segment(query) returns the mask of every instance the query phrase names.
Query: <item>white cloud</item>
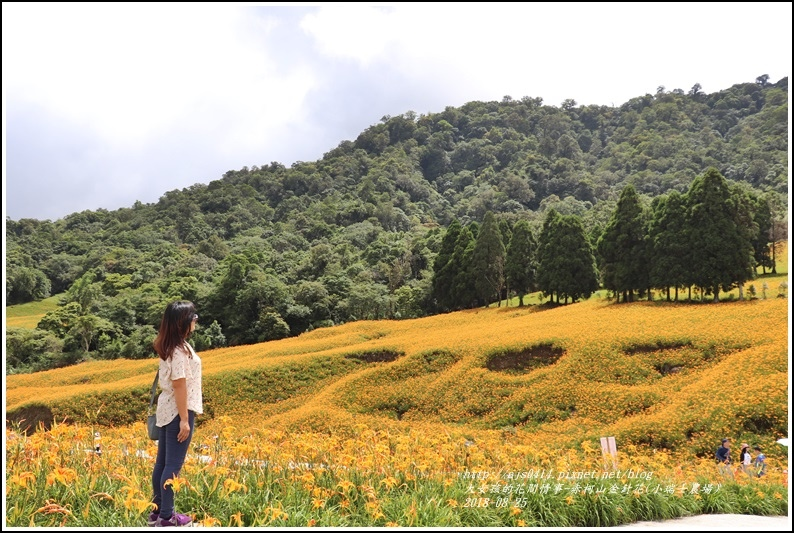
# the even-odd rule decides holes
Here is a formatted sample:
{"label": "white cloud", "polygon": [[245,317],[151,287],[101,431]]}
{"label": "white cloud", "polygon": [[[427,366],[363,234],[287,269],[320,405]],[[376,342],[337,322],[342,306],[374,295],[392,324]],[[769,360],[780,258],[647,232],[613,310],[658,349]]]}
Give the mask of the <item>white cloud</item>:
{"label": "white cloud", "polygon": [[254,30],[266,33],[272,25],[264,24],[247,27],[243,11],[212,5],[195,5],[188,9],[176,4],[144,8],[134,4],[49,4],[15,9],[16,23],[8,25],[8,40],[27,52],[10,54],[8,93],[13,97],[42,106],[66,119],[84,124],[114,144],[142,143],[180,121],[200,122],[209,118],[208,128],[226,130],[230,136],[220,144],[261,142],[267,124],[281,124],[295,119],[303,97],[313,84],[312,75],[305,70],[283,74],[276,72],[271,49],[251,45],[248,31]]}
{"label": "white cloud", "polygon": [[5,139],[4,178],[11,217],[57,218],[81,209],[114,208],[155,200],[166,191],[219,178],[227,170],[277,161],[289,165],[298,160],[310,161],[389,114],[437,112],[475,100],[500,100],[504,95],[540,97],[551,106],[571,97],[581,104],[619,104],[662,86],[687,90],[697,82],[709,93],[768,74],[773,82],[791,73],[791,4],[777,3],[655,3],[401,3],[385,5],[335,4],[286,6],[218,3],[7,3],[3,4],[3,75]]}
{"label": "white cloud", "polygon": [[[300,25],[303,30],[314,37],[319,50],[323,54],[331,57],[353,59],[366,66],[383,54],[388,44],[399,36],[400,24],[395,19],[399,18],[400,12],[399,8],[381,7],[351,4],[322,6],[304,17]],[[410,27],[404,29],[410,32]]]}
{"label": "white cloud", "polygon": [[[316,40],[319,50],[330,57],[355,60],[364,68],[385,64],[397,69],[404,78],[445,85],[444,90],[452,99],[447,105],[460,105],[466,101],[499,99],[503,96],[542,96],[547,104],[558,105],[564,98],[573,98],[583,104],[620,104],[632,97],[655,91],[658,86],[687,89],[699,82],[706,91],[718,91],[741,81],[753,81],[756,76],[771,70],[774,81],[789,74],[780,70],[790,64],[791,26],[790,5],[733,3],[721,5],[719,10],[709,3],[485,3],[440,4],[407,3],[387,7],[327,6],[305,17],[301,26]],[[764,39],[771,54],[759,54],[758,39]],[[778,61],[787,54],[786,66]],[[718,80],[707,86],[705,80]]]}

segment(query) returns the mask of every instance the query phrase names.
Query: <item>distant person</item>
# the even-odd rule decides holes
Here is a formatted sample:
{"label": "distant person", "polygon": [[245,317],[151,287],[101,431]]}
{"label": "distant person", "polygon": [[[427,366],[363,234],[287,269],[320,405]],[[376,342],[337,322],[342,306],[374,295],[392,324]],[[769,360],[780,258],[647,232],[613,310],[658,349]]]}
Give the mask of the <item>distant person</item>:
{"label": "distant person", "polygon": [[156,508],[149,516],[149,525],[156,527],[190,525],[193,520],[190,516],[174,512],[174,490],[167,481],[178,476],[185,460],[194,429],[195,415],[203,413],[202,382],[202,369],[201,360],[187,341],[194,330],[198,319],[193,302],[176,301],[168,304],[162,317],[159,331],[154,341],[154,348],[159,356],[159,384],[162,391],[158,399],[156,415],[160,432],[157,455],[152,475],[153,496],[152,501]]}
{"label": "distant person", "polygon": [[750,446],[746,443],[741,443],[740,460],[740,467],[749,477],[754,477],[752,470],[752,459],[751,455],[749,451]]}
{"label": "distant person", "polygon": [[766,456],[762,452],[760,447],[757,445],[752,448],[757,453],[755,459],[753,460],[754,472],[757,477],[760,477],[764,475],[766,470]]}
{"label": "distant person", "polygon": [[717,450],[715,455],[719,470],[725,475],[731,477],[733,476],[731,468],[730,450],[731,442],[730,438],[723,438],[721,445]]}

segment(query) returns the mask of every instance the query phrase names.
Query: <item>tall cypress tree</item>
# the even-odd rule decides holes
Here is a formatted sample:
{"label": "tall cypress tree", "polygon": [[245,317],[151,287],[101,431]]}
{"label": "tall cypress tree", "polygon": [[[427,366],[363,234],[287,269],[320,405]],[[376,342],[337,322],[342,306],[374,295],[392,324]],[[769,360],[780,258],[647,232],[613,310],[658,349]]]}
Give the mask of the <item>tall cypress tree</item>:
{"label": "tall cypress tree", "polygon": [[450,310],[446,305],[449,301],[453,283],[454,273],[451,269],[445,269],[454,254],[455,246],[461,231],[462,227],[457,219],[453,219],[446,231],[442,239],[439,252],[434,261],[433,268],[432,291],[433,298],[436,303],[436,307],[440,310]]}
{"label": "tall cypress tree", "polygon": [[535,276],[537,265],[537,244],[529,224],[526,220],[520,220],[515,225],[506,251],[505,274],[508,286],[518,294],[520,307],[524,305],[522,296],[532,290],[535,283]]}
{"label": "tall cypress tree", "polygon": [[666,289],[668,302],[670,298],[670,287],[675,288],[675,300],[678,301],[678,289],[686,285],[687,277],[689,246],[689,240],[687,233],[685,199],[678,191],[673,190],[668,195],[655,198],[652,204],[652,216],[649,227],[649,244],[651,259],[650,283],[653,288]]}
{"label": "tall cypress tree", "polygon": [[755,209],[754,210],[754,221],[758,227],[757,237],[753,240],[754,254],[754,259],[757,265],[762,267],[764,275],[767,268],[772,269],[774,265],[771,253],[770,242],[770,237],[772,226],[772,211],[766,198],[762,196],[754,198]]}
{"label": "tall cypress tree", "polygon": [[[544,295],[554,300],[555,292],[561,287],[557,277],[564,263],[563,255],[557,251],[560,247],[559,240],[559,234],[562,216],[552,208],[547,211],[539,238],[537,256],[538,269],[537,278],[538,287]],[[559,293],[557,293],[557,301],[559,304]]]}
{"label": "tall cypress tree", "polygon": [[733,197],[727,182],[717,169],[712,167],[694,180],[687,195],[688,225],[690,229],[691,260],[690,271],[692,284],[713,292],[715,302],[719,297],[720,288],[727,289],[750,278],[752,274],[753,248],[748,236],[748,232],[740,230],[736,221],[746,217],[743,203],[739,197]]}
{"label": "tall cypress tree", "polygon": [[756,265],[754,244],[759,238],[759,226],[756,220],[756,213],[757,205],[753,194],[738,184],[734,184],[730,189],[731,196],[730,207],[738,234],[737,246],[732,249],[732,259],[731,282],[720,287],[726,291],[738,286],[740,299],[743,299],[743,286],[745,282],[754,278]]}
{"label": "tall cypress tree", "polygon": [[484,217],[483,222],[475,242],[471,260],[471,266],[475,289],[479,300],[487,305],[489,301],[495,300],[499,302],[504,284],[505,247],[502,241],[502,236],[499,226],[494,215],[491,211],[487,211]]}
{"label": "tall cypress tree", "polygon": [[580,299],[586,299],[599,288],[597,267],[593,248],[587,236],[580,217],[573,215],[562,216],[562,247],[565,257],[564,267],[561,273],[562,283],[559,294],[567,300],[569,296],[574,303]]}
{"label": "tall cypress tree", "polygon": [[553,209],[550,209],[544,222],[538,245],[538,287],[548,296],[556,295],[558,304],[561,296],[565,302],[570,297],[574,302],[580,299],[587,298],[598,288],[598,273],[592,247],[586,235],[580,218],[574,215],[562,216]]}
{"label": "tall cypress tree", "polygon": [[[506,249],[512,237],[513,232],[512,225],[504,218],[500,218],[498,223],[502,242],[505,248],[505,263],[506,261]],[[504,299],[509,301],[509,296],[510,288],[505,273],[505,277],[502,291],[499,297],[499,302]]]}
{"label": "tall cypress tree", "polygon": [[639,198],[633,185],[629,184],[622,191],[615,210],[597,244],[597,249],[601,259],[603,282],[605,288],[624,295],[624,301],[633,301],[634,291],[646,289],[649,285],[649,264],[647,255],[645,233],[645,216]]}
{"label": "tall cypress tree", "polygon": [[475,244],[475,239],[469,227],[465,226],[461,231],[456,242],[454,253],[448,265],[452,278],[452,285],[448,305],[449,309],[462,309],[471,308],[478,305],[478,300],[471,268],[471,259]]}
{"label": "tall cypress tree", "polygon": [[498,224],[499,229],[501,236],[502,241],[506,247],[512,238],[513,230],[509,222],[503,218],[500,218]]}

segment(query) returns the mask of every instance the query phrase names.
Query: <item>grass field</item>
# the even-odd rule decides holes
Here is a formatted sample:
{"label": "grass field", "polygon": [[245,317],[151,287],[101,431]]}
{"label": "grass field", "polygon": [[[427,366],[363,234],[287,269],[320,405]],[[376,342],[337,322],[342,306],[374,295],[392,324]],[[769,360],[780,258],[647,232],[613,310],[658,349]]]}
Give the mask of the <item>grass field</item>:
{"label": "grass field", "polygon": [[49,297],[43,300],[16,305],[6,307],[6,328],[35,328],[43,316],[48,312],[57,308],[59,299],[64,295],[60,294]]}

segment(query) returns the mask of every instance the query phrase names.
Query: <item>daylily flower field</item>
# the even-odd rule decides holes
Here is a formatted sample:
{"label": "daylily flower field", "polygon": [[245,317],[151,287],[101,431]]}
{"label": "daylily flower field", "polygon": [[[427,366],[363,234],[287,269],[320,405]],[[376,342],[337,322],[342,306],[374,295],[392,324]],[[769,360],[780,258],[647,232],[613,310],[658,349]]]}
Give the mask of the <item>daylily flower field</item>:
{"label": "daylily flower field", "polygon": [[[787,514],[789,492],[787,449],[775,442],[788,434],[788,298],[712,303],[639,302],[618,305],[597,297],[574,305],[488,308],[402,321],[368,321],[315,330],[295,338],[203,352],[205,414],[199,417],[187,464],[175,484],[177,508],[205,526],[601,526],[704,513]],[[6,526],[143,526],[150,509],[150,476],[157,443],[147,440],[144,421],[156,360],[98,361],[46,372],[6,376]],[[761,445],[768,458],[767,473],[760,478],[735,469],[728,476],[718,471],[712,454],[724,436],[732,437],[737,458],[739,442]],[[617,457],[602,453],[600,437],[613,436],[617,444]],[[27,426],[55,419],[34,431]]]}

